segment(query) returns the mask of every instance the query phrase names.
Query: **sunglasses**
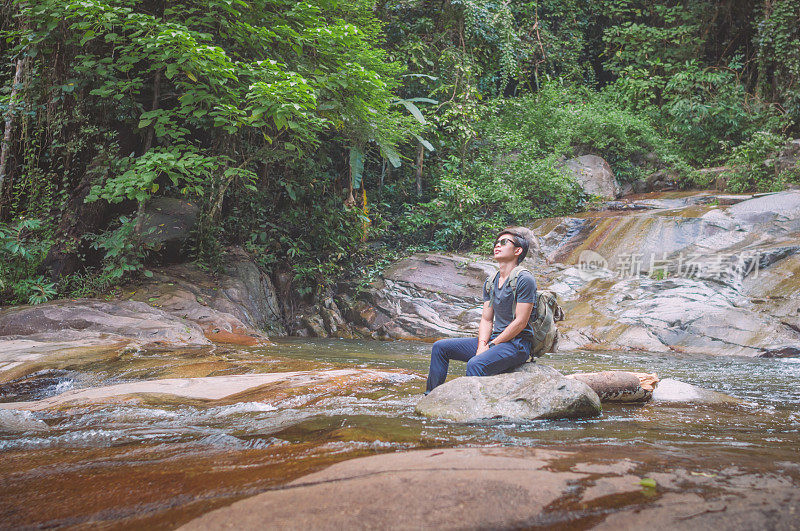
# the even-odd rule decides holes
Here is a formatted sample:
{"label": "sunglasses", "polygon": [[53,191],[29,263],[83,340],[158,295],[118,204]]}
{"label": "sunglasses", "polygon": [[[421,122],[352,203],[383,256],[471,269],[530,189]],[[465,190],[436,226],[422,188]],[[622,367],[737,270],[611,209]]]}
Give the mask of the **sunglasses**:
{"label": "sunglasses", "polygon": [[517,246],[514,240],[509,238],[500,238],[500,239],[496,241],[494,245],[495,247],[499,245],[502,246],[509,244],[511,244],[515,246],[516,247]]}

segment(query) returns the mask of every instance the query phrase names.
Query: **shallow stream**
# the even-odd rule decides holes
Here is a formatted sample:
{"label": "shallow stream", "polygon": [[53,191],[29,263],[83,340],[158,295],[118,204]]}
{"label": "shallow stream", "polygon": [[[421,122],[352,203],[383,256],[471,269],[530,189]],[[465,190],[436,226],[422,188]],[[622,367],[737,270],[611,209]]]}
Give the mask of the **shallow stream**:
{"label": "shallow stream", "polygon": [[[605,405],[602,417],[586,420],[504,422],[464,425],[428,420],[414,414],[414,405],[424,386],[430,348],[426,343],[329,340],[282,340],[270,347],[110,353],[100,353],[51,361],[38,372],[0,386],[0,402],[39,400],[69,390],[124,382],[178,377],[351,368],[367,368],[393,372],[387,379],[344,389],[333,385],[302,388],[302,392],[261,392],[211,404],[198,400],[158,397],[16,415],[0,412],[0,457],[0,519],[4,527],[82,525],[171,528],[211,509],[279,485],[340,460],[374,453],[436,447],[509,445],[563,448],[622,455],[631,450],[663,462],[678,461],[702,474],[731,465],[766,471],[800,468],[800,391],[797,387],[800,360],[619,352],[573,352],[548,355],[540,361],[565,373],[619,370],[650,372],[728,394],[742,401],[733,405],[706,405],[654,402],[641,405]],[[9,421],[30,423],[30,430],[9,429]],[[463,375],[464,364],[453,363],[450,375]]]}

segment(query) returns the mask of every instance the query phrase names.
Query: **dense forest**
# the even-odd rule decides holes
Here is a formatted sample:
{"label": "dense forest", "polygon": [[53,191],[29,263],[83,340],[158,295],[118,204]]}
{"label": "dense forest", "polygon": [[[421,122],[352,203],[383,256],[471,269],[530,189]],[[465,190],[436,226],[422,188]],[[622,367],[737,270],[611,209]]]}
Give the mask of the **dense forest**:
{"label": "dense forest", "polygon": [[637,182],[659,171],[680,187],[710,187],[707,167],[726,166],[727,188],[733,192],[778,190],[800,180],[799,170],[777,171],[775,155],[789,138],[800,137],[800,0],[442,0],[438,1],[296,0],[0,0],[2,149],[0,153],[0,304],[102,294],[164,259],[142,221],[150,202],[171,198],[196,206],[198,219],[181,255],[212,271],[222,267],[228,246],[243,246],[267,272],[291,276],[295,294],[312,299],[344,278],[364,282],[397,255],[419,249],[480,250],[499,226],[577,211],[592,201],[562,169],[564,159],[591,152],[607,159],[620,182]]}

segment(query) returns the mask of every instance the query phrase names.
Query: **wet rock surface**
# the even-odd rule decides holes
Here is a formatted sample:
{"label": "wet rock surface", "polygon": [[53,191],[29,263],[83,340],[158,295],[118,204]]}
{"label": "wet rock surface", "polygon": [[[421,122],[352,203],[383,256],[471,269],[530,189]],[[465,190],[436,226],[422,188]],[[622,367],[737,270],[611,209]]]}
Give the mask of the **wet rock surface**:
{"label": "wet rock surface", "polygon": [[178,398],[211,401],[230,399],[236,401],[236,396],[246,392],[251,399],[267,386],[267,394],[275,389],[302,388],[313,386],[337,386],[345,388],[354,386],[359,382],[370,381],[391,380],[395,373],[361,369],[312,371],[250,374],[196,378],[183,378],[142,381],[67,391],[55,396],[36,401],[0,403],[0,409],[31,411],[39,411],[58,408],[84,406],[91,404],[116,403],[148,399],[152,401],[169,401]]}
{"label": "wet rock surface", "polygon": [[654,402],[674,402],[691,403],[714,404],[739,404],[741,401],[722,393],[706,389],[670,378],[665,378],[659,382],[652,394],[652,398]]}
{"label": "wet rock surface", "polygon": [[[255,521],[262,527],[294,526],[317,527],[398,527],[397,521],[419,529],[425,521],[445,527],[543,527],[590,528],[604,523],[617,513],[636,518],[641,514],[661,515],[677,495],[692,494],[692,503],[676,522],[693,522],[705,510],[740,514],[739,507],[751,508],[750,529],[760,528],[764,513],[778,523],[789,517],[800,473],[797,463],[797,395],[793,384],[800,366],[789,360],[765,360],[739,357],[721,360],[707,356],[665,356],[634,352],[552,353],[546,361],[563,374],[648,367],[707,389],[723,390],[747,402],[743,405],[699,401],[684,392],[677,401],[653,401],[642,404],[605,404],[603,415],[584,420],[562,419],[459,423],[422,417],[413,411],[423,388],[429,347],[418,342],[347,341],[293,339],[259,347],[213,346],[176,349],[125,349],[108,353],[58,353],[34,363],[40,370],[9,382],[0,372],[0,451],[1,521],[9,528],[56,527],[175,528],[204,515],[230,526]],[[271,495],[287,497],[222,518],[214,510],[236,510],[238,501]],[[409,456],[409,461],[361,465],[363,456]],[[452,447],[477,453],[456,454],[440,462]],[[357,467],[333,477],[347,459]],[[724,501],[739,498],[750,500],[740,507]],[[474,455],[504,458],[490,461],[473,460]],[[382,521],[400,514],[409,514],[407,520]],[[645,477],[654,480],[655,488],[640,484]]]}
{"label": "wet rock surface", "polygon": [[565,377],[553,368],[535,363],[527,363],[512,372],[493,376],[456,378],[436,388],[417,402],[416,412],[426,417],[444,419],[460,422],[471,422],[497,418],[517,420],[534,419],[579,418],[598,416],[601,411],[600,399],[594,391],[583,382]]}
{"label": "wet rock surface", "polygon": [[169,263],[178,261],[185,256],[185,245],[195,227],[201,210],[195,203],[181,199],[164,197],[154,197],[146,201],[144,215],[142,221],[142,230],[144,242],[150,246],[158,248],[157,252],[162,261]]}
{"label": "wet rock surface", "polygon": [[[650,526],[655,522],[670,529],[726,529],[792,528],[800,508],[800,496],[790,475],[763,475],[734,468],[712,474],[699,474],[675,465],[665,470],[657,463],[637,461],[636,451],[627,452],[626,458],[596,458],[591,451],[581,454],[528,448],[463,448],[387,454],[350,460],[296,480],[281,488],[254,496],[209,513],[189,523],[180,529],[204,529],[255,528],[267,522],[273,529],[376,529],[380,528],[417,529],[427,528],[458,529],[565,527],[575,528],[630,529]],[[712,482],[716,483],[716,492],[706,498],[691,492]]]}
{"label": "wet rock surface", "polygon": [[12,349],[4,343],[23,342],[62,342],[71,338],[77,342],[81,339],[102,341],[108,344],[135,341],[150,345],[165,344],[204,345],[209,343],[196,323],[174,316],[141,302],[131,301],[107,301],[85,299],[73,301],[57,301],[36,306],[13,307],[0,311],[0,351],[8,352]]}

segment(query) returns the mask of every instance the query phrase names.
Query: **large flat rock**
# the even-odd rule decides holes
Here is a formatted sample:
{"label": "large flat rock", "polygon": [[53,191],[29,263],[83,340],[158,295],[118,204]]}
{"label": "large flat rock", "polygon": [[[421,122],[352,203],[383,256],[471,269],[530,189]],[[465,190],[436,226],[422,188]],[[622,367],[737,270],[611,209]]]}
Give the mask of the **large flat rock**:
{"label": "large flat rock", "polygon": [[[676,465],[666,467],[662,458],[642,460],[635,450],[604,449],[599,457],[597,451],[563,452],[538,448],[481,448],[436,449],[378,455],[345,461],[277,488],[212,511],[182,526],[183,530],[246,529],[521,529],[525,528],[610,529],[640,529],[656,525],[669,529],[794,529],[800,509],[800,495],[792,476],[778,472],[754,472],[735,467],[715,469],[713,475]],[[648,477],[652,488],[640,482]],[[694,492],[706,492],[705,498]]]}
{"label": "large flat rock", "polygon": [[365,369],[343,369],[341,370],[309,371],[251,374],[197,378],[177,378],[132,382],[93,388],[73,390],[51,397],[31,402],[20,402],[0,403],[0,409],[11,409],[37,411],[66,407],[81,406],[122,400],[145,396],[156,396],[210,401],[226,399],[270,385],[280,385],[281,389],[313,386],[320,387],[336,386],[345,388],[359,383],[392,380],[403,373]]}
{"label": "large flat rock", "polygon": [[281,311],[271,281],[242,250],[233,249],[228,254],[227,273],[215,277],[191,265],[176,265],[156,270],[154,276],[136,285],[123,286],[120,290],[122,300],[75,299],[55,301],[35,306],[19,306],[0,309],[0,370],[18,365],[20,360],[40,356],[47,352],[84,348],[91,346],[120,347],[131,345],[143,348],[197,346],[209,345],[213,342],[247,346],[255,346],[269,341],[263,331],[285,334],[281,320]]}
{"label": "large flat rock", "polygon": [[133,342],[145,346],[210,345],[197,323],[170,314],[141,302],[131,301],[105,301],[89,299],[55,301],[34,306],[9,307],[0,311],[0,362],[8,363],[15,357],[37,356],[43,351],[51,350],[47,345],[54,342],[61,349],[82,347],[89,345],[122,345]]}
{"label": "large flat rock", "polygon": [[447,450],[429,450],[382,455],[348,461],[290,483],[286,488],[265,493],[210,513],[186,525],[181,529],[252,529],[266,527],[273,529],[428,529],[504,528],[522,526],[559,497],[571,481],[581,478],[582,474],[553,472],[546,469],[547,459],[556,456],[555,452],[496,449],[453,449]]}

